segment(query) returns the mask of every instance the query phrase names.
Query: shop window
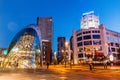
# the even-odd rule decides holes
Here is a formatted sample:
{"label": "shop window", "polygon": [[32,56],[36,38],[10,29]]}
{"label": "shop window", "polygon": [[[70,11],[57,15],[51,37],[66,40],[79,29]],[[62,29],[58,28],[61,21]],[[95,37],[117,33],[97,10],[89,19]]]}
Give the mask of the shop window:
{"label": "shop window", "polygon": [[92,41],[84,41],[84,45],[92,45]]}
{"label": "shop window", "polygon": [[78,58],[82,58],[83,56],[83,54],[78,54]]}

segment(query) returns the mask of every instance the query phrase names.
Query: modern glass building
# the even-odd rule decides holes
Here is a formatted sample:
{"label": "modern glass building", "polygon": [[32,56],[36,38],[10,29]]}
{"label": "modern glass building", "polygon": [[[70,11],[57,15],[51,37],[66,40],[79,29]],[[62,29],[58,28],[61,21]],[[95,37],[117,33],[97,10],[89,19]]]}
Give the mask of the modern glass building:
{"label": "modern glass building", "polygon": [[41,51],[40,50],[41,42],[40,44],[41,40],[41,34],[39,29],[37,25],[28,25],[28,26],[17,33],[13,39],[8,49],[7,57],[4,60],[1,65],[4,68],[36,68],[41,61],[40,60]]}

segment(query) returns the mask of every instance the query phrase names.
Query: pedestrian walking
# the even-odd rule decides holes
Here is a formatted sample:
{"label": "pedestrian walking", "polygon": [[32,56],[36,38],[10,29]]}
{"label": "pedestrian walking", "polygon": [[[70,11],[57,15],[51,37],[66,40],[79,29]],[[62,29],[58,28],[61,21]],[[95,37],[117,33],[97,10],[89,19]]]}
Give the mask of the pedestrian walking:
{"label": "pedestrian walking", "polygon": [[95,66],[93,59],[92,60],[92,67],[94,70]]}
{"label": "pedestrian walking", "polygon": [[92,62],[92,58],[89,58],[88,65],[89,63],[89,68],[91,71],[93,67]]}
{"label": "pedestrian walking", "polygon": [[49,62],[47,62],[47,70],[49,67]]}
{"label": "pedestrian walking", "polygon": [[103,62],[104,65],[104,69],[107,69],[107,62],[108,62],[106,58]]}

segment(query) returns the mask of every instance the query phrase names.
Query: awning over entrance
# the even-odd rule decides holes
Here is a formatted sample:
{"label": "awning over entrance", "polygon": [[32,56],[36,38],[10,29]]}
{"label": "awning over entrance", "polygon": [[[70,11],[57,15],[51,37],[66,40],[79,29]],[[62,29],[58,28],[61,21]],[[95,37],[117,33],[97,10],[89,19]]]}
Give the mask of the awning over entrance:
{"label": "awning over entrance", "polygon": [[100,52],[96,51],[95,54],[97,56],[103,56],[104,55],[103,52]]}

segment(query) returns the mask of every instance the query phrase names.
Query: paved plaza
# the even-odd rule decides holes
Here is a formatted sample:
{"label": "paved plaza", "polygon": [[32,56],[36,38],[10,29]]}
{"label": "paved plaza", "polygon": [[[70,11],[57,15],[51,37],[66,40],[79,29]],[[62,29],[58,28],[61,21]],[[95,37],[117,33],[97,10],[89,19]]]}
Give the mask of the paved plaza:
{"label": "paved plaza", "polygon": [[111,80],[120,80],[120,67],[118,66],[111,66],[113,67],[108,66],[107,70],[106,68],[105,70],[103,66],[95,66],[95,68],[91,71],[89,70],[89,66],[87,65],[82,66],[80,65],[72,66],[72,69],[68,64],[65,69],[64,65],[55,65],[57,66],[52,65],[51,67],[50,65],[48,70],[46,66],[44,66],[39,69],[12,69],[14,70],[8,69],[0,70],[0,80],[108,80],[106,79]]}

